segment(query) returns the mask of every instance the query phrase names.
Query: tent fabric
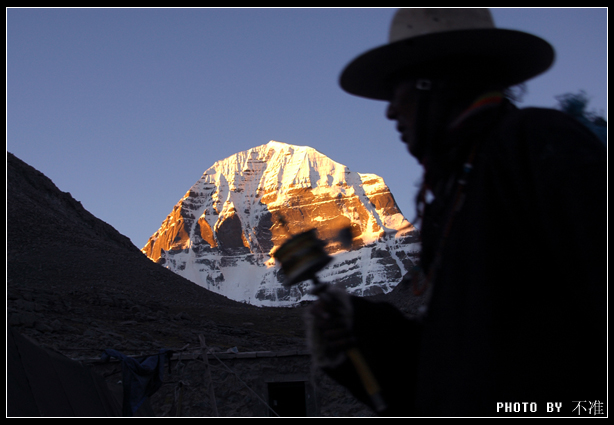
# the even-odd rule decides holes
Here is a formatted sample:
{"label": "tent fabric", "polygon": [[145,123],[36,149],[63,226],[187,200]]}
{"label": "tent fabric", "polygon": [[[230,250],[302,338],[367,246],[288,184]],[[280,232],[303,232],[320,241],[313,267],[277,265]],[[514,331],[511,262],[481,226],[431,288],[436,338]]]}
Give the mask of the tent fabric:
{"label": "tent fabric", "polygon": [[103,378],[84,365],[55,352],[43,348],[31,342],[9,326],[7,330],[7,417],[49,416],[56,417],[94,417],[121,416],[121,407],[109,390]]}
{"label": "tent fabric", "polygon": [[102,361],[107,361],[112,357],[119,359],[122,365],[122,380],[124,389],[123,394],[123,416],[133,416],[145,401],[161,387],[165,362],[170,359],[173,351],[162,349],[157,355],[149,356],[143,356],[135,358],[127,356],[118,351],[111,349],[106,349],[101,356]]}

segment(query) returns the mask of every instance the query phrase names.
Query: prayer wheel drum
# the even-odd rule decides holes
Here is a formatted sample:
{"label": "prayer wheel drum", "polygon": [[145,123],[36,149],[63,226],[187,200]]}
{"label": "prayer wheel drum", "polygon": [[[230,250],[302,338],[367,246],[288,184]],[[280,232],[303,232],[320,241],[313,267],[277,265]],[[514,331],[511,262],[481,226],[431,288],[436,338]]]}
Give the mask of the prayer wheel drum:
{"label": "prayer wheel drum", "polygon": [[304,280],[315,279],[315,274],[329,264],[332,259],[324,250],[325,243],[316,237],[316,233],[315,228],[311,230],[295,235],[283,244],[274,254],[274,258],[281,263],[281,268],[286,278],[282,285],[289,287],[294,285]]}

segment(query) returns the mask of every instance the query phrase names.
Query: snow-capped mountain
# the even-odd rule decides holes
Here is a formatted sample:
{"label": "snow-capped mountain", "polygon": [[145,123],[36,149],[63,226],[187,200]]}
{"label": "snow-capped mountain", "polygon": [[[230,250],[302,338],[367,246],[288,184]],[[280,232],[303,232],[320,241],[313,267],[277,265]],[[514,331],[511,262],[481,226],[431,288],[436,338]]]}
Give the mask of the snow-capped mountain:
{"label": "snow-capped mountain", "polygon": [[271,254],[292,235],[315,228],[320,239],[330,241],[344,227],[351,226],[353,235],[352,246],[348,252],[332,241],[327,248],[334,260],[318,275],[321,281],[342,285],[351,293],[362,296],[389,292],[411,267],[419,249],[415,229],[402,215],[382,178],[376,175],[353,172],[310,147],[290,145],[273,141],[266,144],[238,153],[211,166],[174,207],[157,232],[152,235],[142,251],[151,259],[199,285],[232,299],[262,306],[288,306],[313,297],[307,294],[310,283],[306,282],[289,289],[282,286],[283,277]]}

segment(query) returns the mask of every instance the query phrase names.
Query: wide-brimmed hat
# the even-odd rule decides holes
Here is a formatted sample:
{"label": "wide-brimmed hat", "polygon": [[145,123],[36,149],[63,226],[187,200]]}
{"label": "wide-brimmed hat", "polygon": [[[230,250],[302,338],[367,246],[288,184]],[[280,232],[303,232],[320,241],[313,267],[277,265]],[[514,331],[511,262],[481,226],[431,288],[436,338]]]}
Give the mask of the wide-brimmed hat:
{"label": "wide-brimmed hat", "polygon": [[346,91],[352,94],[373,99],[390,100],[395,83],[401,78],[411,77],[428,78],[435,76],[447,76],[467,80],[481,80],[507,87],[521,83],[547,70],[554,61],[554,50],[548,42],[534,35],[519,31],[495,28],[489,9],[463,8],[459,9],[441,8],[435,9],[409,8],[398,10],[394,15],[390,29],[388,44],[370,50],[359,56],[347,65],[340,77],[340,85]]}

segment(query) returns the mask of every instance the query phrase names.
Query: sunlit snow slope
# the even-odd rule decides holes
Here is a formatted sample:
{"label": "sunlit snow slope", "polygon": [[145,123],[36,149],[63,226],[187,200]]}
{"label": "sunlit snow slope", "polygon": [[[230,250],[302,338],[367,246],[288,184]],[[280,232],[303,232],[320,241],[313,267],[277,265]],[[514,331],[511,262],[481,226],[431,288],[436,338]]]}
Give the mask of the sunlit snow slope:
{"label": "sunlit snow slope", "polygon": [[307,294],[308,282],[289,289],[281,286],[282,276],[271,255],[289,236],[316,227],[320,239],[329,240],[343,227],[351,226],[354,236],[352,248],[346,252],[333,242],[327,247],[335,260],[319,274],[320,280],[344,286],[351,293],[358,295],[371,295],[392,290],[412,265],[418,250],[417,237],[413,227],[402,215],[382,178],[373,174],[356,173],[311,148],[272,141],[217,162],[204,173],[177,204],[142,250],[148,257],[201,286],[236,300],[264,306],[287,306],[312,298]]}

